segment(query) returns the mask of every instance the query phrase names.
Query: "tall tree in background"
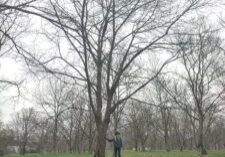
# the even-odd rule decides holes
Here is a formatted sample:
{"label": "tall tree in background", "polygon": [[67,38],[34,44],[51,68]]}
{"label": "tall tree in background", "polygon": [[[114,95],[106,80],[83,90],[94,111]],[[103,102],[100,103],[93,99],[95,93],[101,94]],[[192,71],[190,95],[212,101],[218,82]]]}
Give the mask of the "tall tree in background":
{"label": "tall tree in background", "polygon": [[32,133],[34,132],[37,125],[36,124],[36,117],[37,115],[34,109],[33,108],[29,108],[27,109],[23,109],[15,115],[13,122],[13,126],[16,134],[17,135],[17,139],[19,143],[20,149],[20,153],[23,155],[25,155],[27,151],[26,150],[27,145],[29,141],[29,139]]}
{"label": "tall tree in background", "polygon": [[211,31],[202,20],[199,20],[201,24],[196,24],[193,29],[191,33],[180,33],[178,40],[179,46],[178,50],[181,56],[181,62],[184,68],[184,71],[174,73],[181,79],[180,83],[174,83],[173,91],[166,89],[175,102],[182,109],[195,121],[197,121],[197,125],[192,126],[197,127],[198,139],[197,146],[200,150],[202,155],[206,155],[207,153],[205,146],[205,136],[211,124],[214,119],[215,114],[221,110],[222,101],[221,97],[223,96],[224,92],[224,88],[221,84],[221,78],[223,78],[223,73],[221,73],[221,69],[223,69],[223,64],[221,58],[223,58],[223,54],[221,50],[221,39],[216,35],[215,31]]}
{"label": "tall tree in background", "polygon": [[[216,112],[218,112],[220,103],[220,98],[224,91],[224,88],[217,87],[217,82],[220,77],[218,71],[221,65],[218,65],[218,60],[221,56],[221,52],[219,48],[220,43],[220,39],[210,33],[199,32],[198,35],[190,36],[183,42],[187,42],[187,45],[180,45],[182,58],[184,67],[187,74],[186,82],[190,91],[190,95],[193,95],[193,100],[194,106],[193,110],[197,112],[197,118],[199,123],[198,134],[198,146],[201,150],[201,154],[203,155],[207,154],[204,144],[204,137],[207,128],[207,124],[204,124],[208,117],[207,116],[211,117]],[[212,88],[218,88],[216,92]],[[207,123],[211,123],[210,121]],[[208,119],[211,120],[211,118]]]}
{"label": "tall tree in background", "polygon": [[53,152],[57,152],[57,147],[59,128],[60,118],[64,112],[68,110],[68,109],[72,107],[68,105],[70,104],[67,104],[68,100],[67,100],[70,89],[66,83],[62,80],[57,79],[53,78],[49,78],[48,85],[43,87],[43,88],[40,87],[39,91],[36,97],[37,101],[37,105],[38,104],[44,109],[45,113],[47,116],[52,122],[52,150]]}
{"label": "tall tree in background", "polygon": [[171,121],[172,120],[171,115],[172,117],[171,110],[172,107],[171,102],[168,93],[166,92],[160,84],[158,79],[153,82],[155,94],[152,98],[152,102],[156,107],[157,105],[157,109],[160,114],[161,118],[161,124],[163,132],[165,147],[166,151],[169,152],[170,150],[170,143],[169,136]]}

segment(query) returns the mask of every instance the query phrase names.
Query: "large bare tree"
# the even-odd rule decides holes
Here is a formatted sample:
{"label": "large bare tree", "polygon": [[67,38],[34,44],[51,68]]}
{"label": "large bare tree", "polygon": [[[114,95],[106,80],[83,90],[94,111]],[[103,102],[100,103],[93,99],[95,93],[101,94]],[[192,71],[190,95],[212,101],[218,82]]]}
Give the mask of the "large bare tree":
{"label": "large bare tree", "polygon": [[[173,56],[158,66],[156,70],[148,78],[143,70],[138,79],[137,71],[141,72],[139,68],[136,64],[138,58],[143,59],[145,55],[151,52],[169,33],[171,28],[190,11],[197,8],[203,4],[204,0],[185,0],[178,2],[175,0],[153,0],[149,1],[143,0],[84,0],[80,1],[72,0],[61,1],[55,0],[48,0],[42,5],[34,5],[32,9],[17,8],[9,5],[2,7],[14,9],[41,17],[51,23],[57,30],[56,36],[52,38],[52,42],[56,38],[62,38],[67,41],[69,47],[69,51],[63,50],[59,43],[58,53],[54,52],[50,54],[36,53],[31,53],[24,50],[19,52],[25,59],[28,66],[39,67],[46,72],[56,75],[54,76],[62,75],[75,80],[86,87],[88,93],[89,103],[95,118],[97,132],[95,153],[94,157],[104,157],[106,144],[105,137],[110,122],[110,118],[118,106],[142,89],[157,76],[165,65],[176,58]],[[120,86],[121,98],[112,104],[116,91]]]}

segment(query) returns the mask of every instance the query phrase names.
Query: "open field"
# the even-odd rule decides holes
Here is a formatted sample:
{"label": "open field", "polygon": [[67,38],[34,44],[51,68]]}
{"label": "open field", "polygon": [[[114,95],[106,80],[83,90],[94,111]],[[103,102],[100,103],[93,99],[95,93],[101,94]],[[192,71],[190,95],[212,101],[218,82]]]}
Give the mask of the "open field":
{"label": "open field", "polygon": [[[185,151],[181,152],[177,151],[172,151],[168,153],[164,151],[159,151],[143,152],[125,151],[122,152],[122,157],[199,157],[199,153],[194,151]],[[92,157],[92,155],[86,154],[81,155],[69,154],[60,154],[56,155],[50,154],[46,155],[32,154],[28,154],[24,156],[27,157],[56,157],[54,156],[63,157]],[[209,153],[208,157],[225,157],[225,150],[223,151],[211,151],[207,152]],[[106,157],[112,157],[112,152],[107,152],[106,155]],[[19,155],[7,155],[9,156],[4,156],[7,157],[22,157]]]}

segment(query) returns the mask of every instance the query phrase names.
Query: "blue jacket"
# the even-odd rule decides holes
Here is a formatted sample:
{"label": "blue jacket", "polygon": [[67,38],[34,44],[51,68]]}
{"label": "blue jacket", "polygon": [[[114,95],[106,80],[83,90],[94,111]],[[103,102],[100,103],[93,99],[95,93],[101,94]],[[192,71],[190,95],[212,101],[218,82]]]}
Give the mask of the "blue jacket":
{"label": "blue jacket", "polygon": [[106,139],[110,142],[113,142],[115,148],[121,148],[122,146],[122,138],[119,136],[117,136],[112,139]]}

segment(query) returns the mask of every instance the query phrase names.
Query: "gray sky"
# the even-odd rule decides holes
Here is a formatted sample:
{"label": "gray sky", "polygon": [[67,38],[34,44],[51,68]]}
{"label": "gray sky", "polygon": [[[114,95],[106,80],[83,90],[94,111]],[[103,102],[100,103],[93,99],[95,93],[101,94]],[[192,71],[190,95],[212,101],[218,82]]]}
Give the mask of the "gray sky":
{"label": "gray sky", "polygon": [[[25,86],[29,87],[27,88],[34,86],[34,83],[32,86],[32,80],[30,80],[28,79],[26,84],[26,81],[21,87],[21,97],[18,98],[17,95],[18,94],[17,90],[18,89],[13,86],[8,88],[0,94],[0,100],[1,98],[0,105],[0,109],[2,118],[4,122],[8,122],[10,119],[12,113],[20,110],[21,108],[26,107],[32,106],[30,102],[29,103],[28,98],[31,98],[31,94],[30,96],[28,91],[27,93],[24,89]],[[25,75],[24,67],[13,59],[9,58],[0,58],[0,62],[1,66],[0,73],[3,78],[10,80],[16,80],[20,81],[21,80],[25,80],[26,76]],[[25,97],[26,95],[26,100],[24,99]]]}

